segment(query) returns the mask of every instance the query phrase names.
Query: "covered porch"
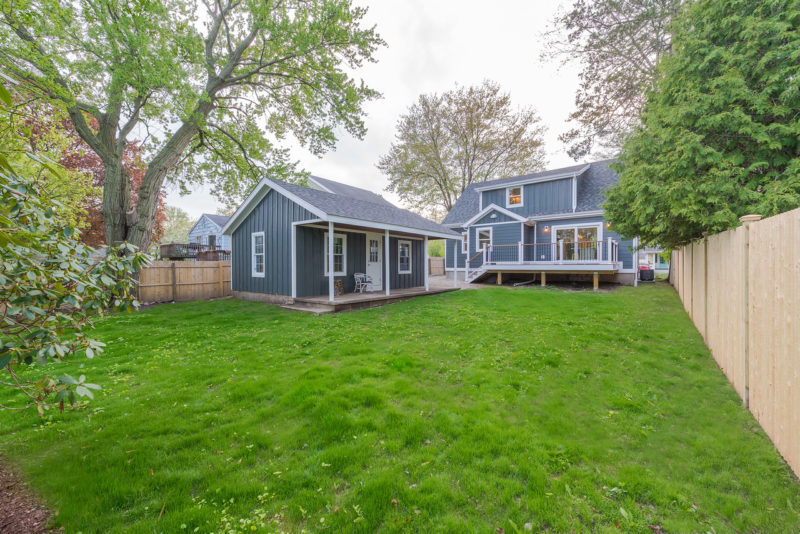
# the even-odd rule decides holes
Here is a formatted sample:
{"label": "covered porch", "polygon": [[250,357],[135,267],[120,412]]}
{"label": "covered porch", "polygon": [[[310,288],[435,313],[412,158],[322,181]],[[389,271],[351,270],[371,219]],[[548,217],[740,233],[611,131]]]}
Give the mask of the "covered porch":
{"label": "covered porch", "polygon": [[[314,219],[292,222],[291,243],[291,302],[288,307],[310,311],[338,311],[376,306],[421,295],[439,293],[443,289],[431,289],[428,250],[429,239],[443,239],[454,237],[441,233],[382,223],[374,223],[356,219],[344,220],[340,217],[335,220]],[[459,287],[454,282],[452,290]],[[359,284],[364,279],[366,286]]]}

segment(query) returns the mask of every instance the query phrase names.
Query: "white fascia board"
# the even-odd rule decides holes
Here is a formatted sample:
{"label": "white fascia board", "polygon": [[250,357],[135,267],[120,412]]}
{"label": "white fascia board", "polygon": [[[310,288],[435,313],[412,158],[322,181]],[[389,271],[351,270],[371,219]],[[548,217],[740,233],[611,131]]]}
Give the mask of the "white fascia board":
{"label": "white fascia board", "polygon": [[336,194],[331,190],[318,181],[312,176],[307,177],[307,181],[311,182],[321,190],[329,193]]}
{"label": "white fascia board", "polygon": [[223,235],[231,235],[252,210],[266,195],[270,189],[273,189],[290,200],[299,205],[323,220],[327,220],[327,215],[322,210],[291,193],[279,185],[265,178],[261,180],[248,197],[237,210],[222,230]]}
{"label": "white fascia board", "polygon": [[524,177],[517,181],[510,181],[499,184],[484,186],[475,189],[480,192],[489,190],[505,188],[511,186],[525,185],[530,184],[556,180],[572,177],[581,174],[587,170],[591,165],[587,165],[579,170],[542,177],[525,179]]}
{"label": "white fascia board", "polygon": [[601,216],[604,214],[603,210],[592,210],[594,211],[572,212],[528,217],[526,221],[533,222],[546,221],[553,220],[574,219],[586,218],[590,217]]}
{"label": "white fascia board", "polygon": [[527,220],[526,217],[519,215],[499,206],[495,204],[490,204],[469,220],[462,225],[465,227],[470,226],[479,220],[492,211],[497,211],[519,222],[524,222]]}
{"label": "white fascia board", "polygon": [[409,233],[444,239],[456,239],[460,238],[460,234],[454,232],[448,233],[433,231],[393,224],[376,222],[339,216],[328,216],[325,220],[336,223],[346,224],[355,226]]}

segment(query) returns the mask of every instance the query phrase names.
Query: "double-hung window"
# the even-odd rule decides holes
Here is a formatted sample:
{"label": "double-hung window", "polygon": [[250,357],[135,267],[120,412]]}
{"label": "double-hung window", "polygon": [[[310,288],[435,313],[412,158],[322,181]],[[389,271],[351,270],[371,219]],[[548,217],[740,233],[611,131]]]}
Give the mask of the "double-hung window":
{"label": "double-hung window", "polygon": [[398,274],[408,274],[412,272],[411,261],[411,242],[409,241],[400,240],[398,243]]}
{"label": "double-hung window", "polygon": [[492,228],[487,228],[483,229],[477,229],[477,250],[481,250],[487,248],[491,245],[492,235]]}
{"label": "double-hung window", "polygon": [[253,277],[265,277],[265,236],[264,232],[255,232],[251,234],[251,273]]}
{"label": "double-hung window", "polygon": [[510,187],[506,189],[507,198],[506,207],[519,207],[523,206],[522,186],[518,186],[514,187]]}
{"label": "double-hung window", "polygon": [[462,235],[462,253],[464,254],[468,254],[468,232],[463,232]]}
{"label": "double-hung window", "polygon": [[[347,240],[345,234],[334,234],[333,241],[333,271],[334,276],[346,276],[346,256]],[[324,252],[324,263],[325,275],[329,276],[329,234],[325,231],[324,238]]]}

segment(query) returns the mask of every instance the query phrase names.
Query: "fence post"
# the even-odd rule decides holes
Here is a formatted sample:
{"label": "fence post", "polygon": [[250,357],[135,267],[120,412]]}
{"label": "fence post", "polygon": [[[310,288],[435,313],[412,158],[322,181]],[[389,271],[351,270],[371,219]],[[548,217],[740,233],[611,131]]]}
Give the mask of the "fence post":
{"label": "fence post", "polygon": [[176,268],[174,260],[171,264],[171,271],[172,293],[172,301],[175,302],[177,295],[177,291]]}
{"label": "fence post", "polygon": [[744,230],[743,271],[743,368],[743,402],[744,406],[749,408],[749,314],[749,249],[750,239],[749,228],[751,223],[761,220],[762,215],[752,214],[740,217]]}
{"label": "fence post", "polygon": [[704,246],[704,313],[704,332],[703,334],[704,340],[708,345],[708,336],[709,332],[708,319],[708,296],[709,292],[708,287],[708,238],[710,234],[707,232],[703,232]]}

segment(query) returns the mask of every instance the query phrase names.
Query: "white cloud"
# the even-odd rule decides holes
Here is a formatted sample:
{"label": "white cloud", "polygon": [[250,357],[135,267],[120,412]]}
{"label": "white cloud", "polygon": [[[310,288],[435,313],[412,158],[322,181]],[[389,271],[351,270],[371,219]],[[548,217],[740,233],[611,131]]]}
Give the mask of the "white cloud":
{"label": "white cloud", "polygon": [[[499,0],[493,3],[462,0],[381,0],[369,6],[366,24],[374,24],[388,45],[377,53],[378,62],[366,65],[356,74],[383,94],[383,98],[365,105],[368,133],[362,141],[341,134],[336,150],[317,158],[296,145],[292,145],[293,154],[302,167],[314,174],[378,192],[393,201],[398,201],[383,191],[388,181],[374,167],[380,156],[387,151],[393,139],[398,118],[423,93],[448,91],[456,85],[475,85],[486,79],[494,80],[510,93],[515,105],[536,108],[548,129],[545,139],[550,168],[573,164],[557,136],[567,129],[566,120],[573,107],[574,95],[578,84],[577,69],[539,61],[544,45],[542,37],[560,6],[569,2]],[[182,208],[195,217],[204,212],[215,212],[218,204],[205,188],[199,188],[190,195],[180,196],[177,191],[168,193],[168,203]]]}

